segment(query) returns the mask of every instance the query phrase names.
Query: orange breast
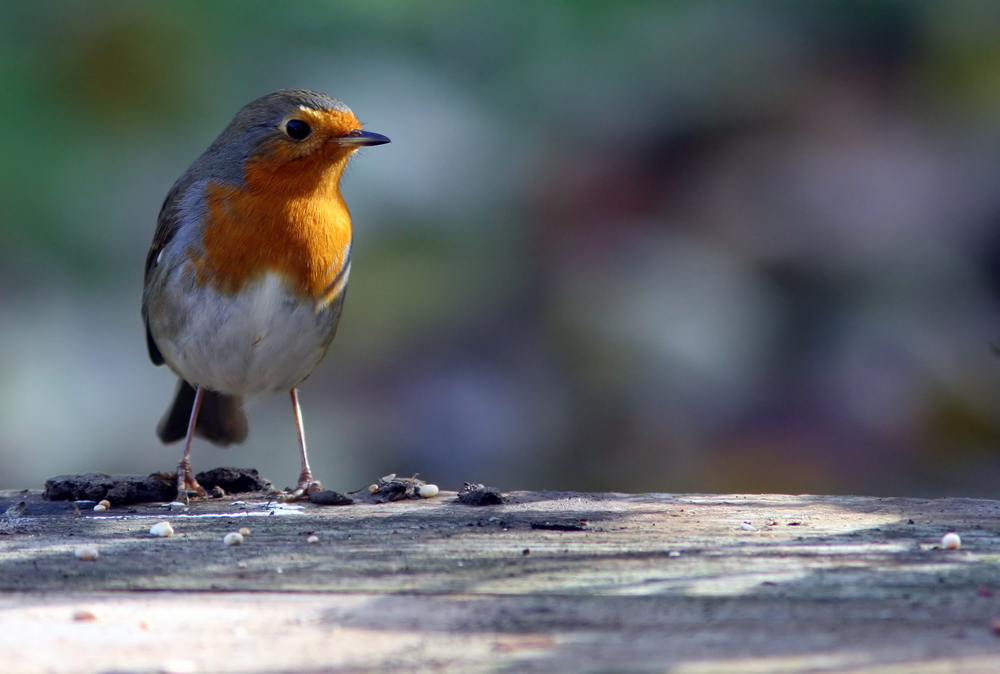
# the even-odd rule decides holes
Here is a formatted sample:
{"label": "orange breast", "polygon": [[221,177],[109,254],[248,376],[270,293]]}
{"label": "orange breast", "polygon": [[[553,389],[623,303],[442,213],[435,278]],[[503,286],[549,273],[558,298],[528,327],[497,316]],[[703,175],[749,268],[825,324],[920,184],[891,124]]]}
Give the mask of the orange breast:
{"label": "orange breast", "polygon": [[199,279],[225,293],[237,293],[247,283],[268,272],[283,273],[295,291],[305,297],[316,299],[324,295],[343,265],[352,236],[350,215],[339,190],[339,180],[351,152],[336,148],[332,157],[321,152],[292,161],[278,153],[251,160],[246,167],[244,188],[210,182],[206,192],[208,219],[203,236],[204,255],[194,260]]}

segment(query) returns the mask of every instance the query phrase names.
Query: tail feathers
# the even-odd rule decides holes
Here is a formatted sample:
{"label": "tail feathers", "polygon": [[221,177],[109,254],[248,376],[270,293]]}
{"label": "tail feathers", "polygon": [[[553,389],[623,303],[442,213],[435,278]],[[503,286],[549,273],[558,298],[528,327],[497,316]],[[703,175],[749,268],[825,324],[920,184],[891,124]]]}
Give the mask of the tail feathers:
{"label": "tail feathers", "polygon": [[[206,389],[203,395],[195,430],[195,434],[208,440],[216,445],[225,446],[235,443],[242,443],[248,435],[248,420],[242,409],[243,399],[238,396],[227,396]],[[180,380],[173,402],[157,426],[157,435],[165,443],[171,443],[185,438],[196,393],[196,389],[184,380]]]}

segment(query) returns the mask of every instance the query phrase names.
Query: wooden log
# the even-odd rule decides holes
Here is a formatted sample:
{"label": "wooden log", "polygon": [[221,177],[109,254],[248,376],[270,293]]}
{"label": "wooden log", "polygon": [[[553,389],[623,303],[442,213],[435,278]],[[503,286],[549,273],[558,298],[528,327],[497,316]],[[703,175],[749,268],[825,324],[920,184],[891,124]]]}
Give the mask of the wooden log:
{"label": "wooden log", "polygon": [[[48,503],[32,492],[0,494],[0,513],[24,501],[26,511],[0,520],[0,671],[297,671],[380,671],[403,666],[407,671],[692,672],[891,671],[1000,671],[1000,641],[991,624],[1000,614],[1000,503],[982,500],[765,495],[602,494],[514,492],[503,505],[474,507],[458,504],[452,491],[434,498],[373,505],[284,507],[258,499],[199,501],[184,509],[145,504],[98,513],[66,503]],[[224,546],[223,535],[245,526],[252,532],[240,546]],[[149,535],[151,524],[168,519],[177,533],[167,539]],[[77,560],[73,551],[85,544],[97,546],[101,557],[91,562]],[[951,530],[962,536],[959,550],[942,549],[940,537]],[[75,610],[91,610],[96,620],[72,620]]]}

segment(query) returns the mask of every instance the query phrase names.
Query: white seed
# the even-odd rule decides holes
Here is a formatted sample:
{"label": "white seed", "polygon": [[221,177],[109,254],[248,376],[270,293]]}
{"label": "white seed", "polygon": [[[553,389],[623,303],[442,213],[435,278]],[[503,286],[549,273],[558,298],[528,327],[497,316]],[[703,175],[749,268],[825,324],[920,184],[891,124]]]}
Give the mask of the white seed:
{"label": "white seed", "polygon": [[744,522],[740,525],[742,529],[748,531],[757,531],[756,527],[755,527],[749,522]]}
{"label": "white seed", "polygon": [[250,536],[251,532],[249,528],[244,526],[239,529],[239,533],[243,536],[246,537]]}
{"label": "white seed", "polygon": [[958,534],[954,532],[948,532],[941,538],[941,546],[945,549],[953,550],[961,548],[961,540]]}
{"label": "white seed", "polygon": [[379,487],[377,484],[373,484],[368,487],[368,491],[370,494],[374,494],[379,491]]}
{"label": "white seed", "polygon": [[223,540],[224,544],[228,546],[238,546],[242,544],[244,540],[243,535],[238,532],[231,532],[226,534]]}
{"label": "white seed", "polygon": [[105,512],[108,508],[102,504],[99,503],[92,508],[96,512]]}
{"label": "white seed", "polygon": [[163,664],[158,671],[158,674],[194,674],[198,668],[195,662],[180,660],[175,660]]}
{"label": "white seed", "polygon": [[149,533],[154,536],[161,537],[168,537],[174,534],[174,530],[169,521],[161,521],[151,526]]}
{"label": "white seed", "polygon": [[82,545],[76,548],[75,553],[76,558],[83,561],[93,561],[99,558],[99,552],[97,547],[93,545]]}
{"label": "white seed", "polygon": [[319,537],[315,535],[310,535],[307,539],[307,543],[311,544],[315,544],[319,543]]}
{"label": "white seed", "polygon": [[102,499],[98,504],[99,505],[103,505],[108,511],[111,507],[111,503],[106,499]]}
{"label": "white seed", "polygon": [[423,498],[432,498],[438,495],[439,489],[437,485],[431,484],[425,484],[419,488],[418,493]]}

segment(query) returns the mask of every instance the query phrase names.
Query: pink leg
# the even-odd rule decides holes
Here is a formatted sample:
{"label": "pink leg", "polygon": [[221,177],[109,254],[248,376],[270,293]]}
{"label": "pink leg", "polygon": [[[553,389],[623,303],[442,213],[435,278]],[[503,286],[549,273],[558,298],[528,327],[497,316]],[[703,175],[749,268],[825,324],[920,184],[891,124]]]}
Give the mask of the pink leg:
{"label": "pink leg", "polygon": [[190,451],[204,390],[201,386],[198,386],[192,408],[186,438],[184,451],[177,470],[178,499],[183,498],[186,502],[189,490],[194,492],[199,496],[204,497],[208,495],[197,481],[194,476],[190,460]]}
{"label": "pink leg", "polygon": [[322,485],[313,479],[312,473],[308,461],[303,421],[298,398],[297,388],[292,388],[290,394],[296,422],[301,460],[301,470],[297,486],[292,492],[283,495],[279,500],[286,502],[291,502],[299,500],[307,496],[309,492],[318,489],[322,489]]}

